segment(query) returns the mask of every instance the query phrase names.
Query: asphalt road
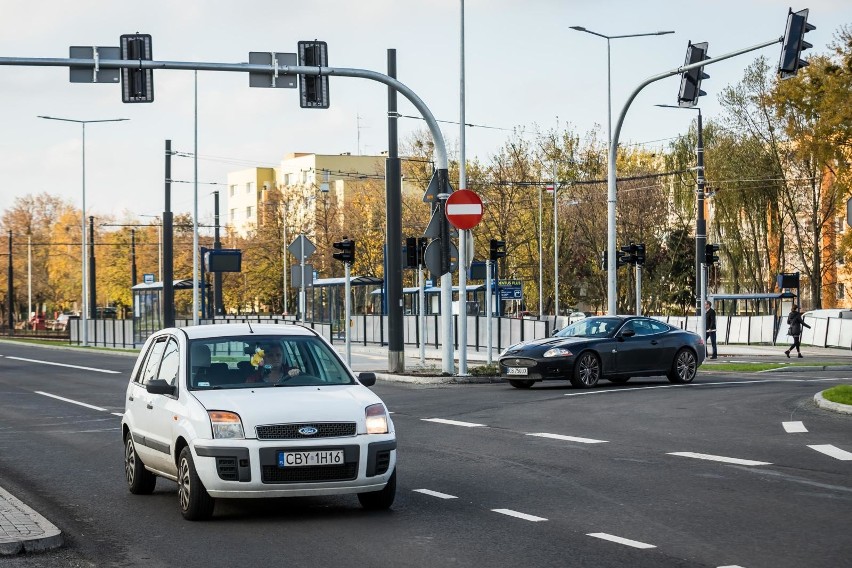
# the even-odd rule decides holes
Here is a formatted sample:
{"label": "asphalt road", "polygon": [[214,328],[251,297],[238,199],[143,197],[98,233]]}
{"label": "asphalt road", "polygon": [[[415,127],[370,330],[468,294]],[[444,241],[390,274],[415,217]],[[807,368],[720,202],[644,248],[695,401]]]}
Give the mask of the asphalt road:
{"label": "asphalt road", "polygon": [[161,480],[152,496],[131,496],[125,487],[119,426],[125,387],[134,359],[102,353],[82,353],[0,343],[0,483],[63,530],[67,546],[57,551],[2,560],[4,567],[109,566],[481,566],[515,568],[519,566],[672,567],[686,566],[797,567],[848,567],[852,553],[848,531],[852,498],[852,461],[839,459],[852,450],[852,416],[824,412],[812,403],[813,394],[851,377],[852,372],[731,375],[702,371],[693,385],[673,386],[661,377],[580,391],[565,383],[547,383],[522,392],[502,384],[435,385],[379,384],[374,388],[392,410],[399,441],[399,485],[392,512],[364,512],[354,496],[218,502],[212,522],[189,523],[179,515],[175,483]]}

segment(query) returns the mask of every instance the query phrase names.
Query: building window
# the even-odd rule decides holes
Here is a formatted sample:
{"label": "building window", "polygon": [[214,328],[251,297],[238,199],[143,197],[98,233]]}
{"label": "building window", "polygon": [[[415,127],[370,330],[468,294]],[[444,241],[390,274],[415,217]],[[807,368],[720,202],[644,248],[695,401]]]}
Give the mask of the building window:
{"label": "building window", "polygon": [[246,209],[246,219],[251,219],[253,216],[253,208],[252,206],[248,206]]}
{"label": "building window", "polygon": [[252,192],[252,188],[253,184],[252,182],[248,182],[247,184],[246,182],[246,192],[247,194],[251,194]]}
{"label": "building window", "polygon": [[307,171],[302,171],[301,174],[301,182],[302,184],[306,184],[307,183],[308,173]]}
{"label": "building window", "polygon": [[845,284],[840,282],[837,286],[837,299],[845,299]]}
{"label": "building window", "polygon": [[287,186],[291,186],[290,175],[289,173],[285,173],[283,177],[284,185]]}
{"label": "building window", "polygon": [[236,213],[237,209],[233,208],[235,209],[230,209],[230,220],[232,223],[236,221]]}
{"label": "building window", "polygon": [[236,185],[231,185],[229,189],[229,195],[230,197],[234,197],[236,193]]}

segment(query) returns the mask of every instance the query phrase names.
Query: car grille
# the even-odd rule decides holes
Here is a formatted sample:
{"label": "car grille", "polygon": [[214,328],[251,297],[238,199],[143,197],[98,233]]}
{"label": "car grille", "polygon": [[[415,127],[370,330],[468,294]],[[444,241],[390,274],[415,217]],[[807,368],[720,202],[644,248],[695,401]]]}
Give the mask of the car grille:
{"label": "car grille", "polygon": [[[264,425],[256,427],[257,438],[261,440],[315,439],[320,438],[342,437],[353,436],[356,434],[356,427],[355,423],[348,422],[344,423],[304,423],[286,424]],[[304,427],[312,427],[317,429],[317,433],[310,435],[300,434],[298,430]]]}
{"label": "car grille", "polygon": [[261,473],[263,483],[289,483],[351,480],[356,478],[358,465],[356,461],[342,465],[332,466],[313,466],[282,468],[270,465],[263,466]]}
{"label": "car grille", "polygon": [[505,358],[499,361],[503,366],[512,367],[534,367],[538,364],[535,360],[524,358]]}
{"label": "car grille", "polygon": [[237,465],[237,457],[216,457],[216,463],[217,473],[222,480],[235,481],[239,480]]}

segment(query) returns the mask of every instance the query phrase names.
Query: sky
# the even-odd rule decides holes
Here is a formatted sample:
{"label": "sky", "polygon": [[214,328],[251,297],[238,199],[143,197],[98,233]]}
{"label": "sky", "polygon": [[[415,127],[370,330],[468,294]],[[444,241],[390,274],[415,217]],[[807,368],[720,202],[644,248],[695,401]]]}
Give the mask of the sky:
{"label": "sky", "polygon": [[[387,149],[387,87],[370,79],[330,77],[330,110],[300,109],[297,89],[250,89],[247,73],[197,72],[197,140],[194,72],[162,69],[154,74],[155,102],[148,104],[123,104],[118,85],[70,83],[68,67],[0,66],[0,213],[12,206],[16,198],[47,191],[81,207],[83,191],[81,125],[37,118],[42,115],[79,120],[130,119],[86,126],[86,214],[124,218],[160,214],[164,210],[165,139],[181,154],[192,154],[197,143],[199,223],[212,223],[214,191],[220,190],[222,213],[227,209],[226,173],[250,167],[274,167],[289,152],[377,154]],[[847,0],[812,0],[806,6],[775,0],[680,2],[655,0],[464,0],[465,100],[467,158],[488,161],[516,130],[533,139],[536,131],[569,127],[581,134],[598,128],[605,136],[607,120],[607,40],[570,29],[577,25],[609,36],[673,30],[674,34],[611,40],[611,91],[613,123],[631,92],[646,78],[682,66],[688,42],[708,41],[711,58],[783,36],[788,9],[810,8],[809,22],[818,28],[806,35],[813,48],[803,54],[825,53],[839,26],[852,24],[852,3]],[[296,52],[298,41],[318,39],[328,43],[329,66],[387,72],[387,49],[397,51],[397,77],[424,101],[440,123],[451,157],[457,155],[459,138],[460,86],[461,0],[313,0],[305,3],[288,0],[147,0],[143,2],[0,0],[0,58],[69,58],[69,46],[118,46],[122,33],[151,33],[155,61],[244,63],[252,51]],[[687,130],[696,113],[658,108],[654,104],[676,104],[680,78],[673,77],[648,85],[630,105],[619,142],[660,147]],[[761,54],[775,67],[780,54],[780,44],[708,66],[700,105],[706,121],[719,115],[718,93],[741,80],[743,70]],[[190,214],[195,204],[195,159],[180,155],[172,159],[172,211]],[[424,121],[405,117],[398,122],[401,141],[426,128]],[[414,107],[400,95],[399,113],[418,115]]]}

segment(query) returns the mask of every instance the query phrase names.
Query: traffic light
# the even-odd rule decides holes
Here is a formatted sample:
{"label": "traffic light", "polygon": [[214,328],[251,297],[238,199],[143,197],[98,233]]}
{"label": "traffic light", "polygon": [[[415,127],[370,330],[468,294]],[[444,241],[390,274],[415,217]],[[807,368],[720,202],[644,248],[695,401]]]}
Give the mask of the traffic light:
{"label": "traffic light", "polygon": [[[153,69],[121,68],[122,88],[122,103],[145,103],[154,101],[153,84]],[[120,58],[124,60],[137,61],[152,60],[152,37],[148,34],[126,34],[120,36]]]}
{"label": "traffic light", "polygon": [[[682,107],[694,107],[697,103],[698,97],[707,94],[700,89],[701,81],[710,77],[703,72],[703,66],[686,71],[682,74],[682,78],[678,98],[678,105]],[[709,59],[706,55],[709,43],[705,42],[694,44],[689,42],[685,59],[684,66],[700,62]]]}
{"label": "traffic light", "polygon": [[709,243],[705,245],[705,265],[709,266],[719,261],[719,256],[715,255],[720,249],[720,245],[716,244],[709,244]]}
{"label": "traffic light", "polygon": [[621,247],[619,252],[617,254],[617,266],[619,267],[628,264],[634,264],[636,261],[636,255],[637,245],[631,242],[629,245]]}
{"label": "traffic light", "polygon": [[[329,84],[327,75],[307,75],[299,74],[300,104],[301,108],[316,108],[325,109],[329,108]],[[298,60],[300,66],[309,67],[328,67],[327,43],[318,41],[298,41]]]}
{"label": "traffic light", "polygon": [[417,237],[407,237],[405,247],[406,251],[406,261],[405,268],[418,268],[419,261]]}
{"label": "traffic light", "polygon": [[490,239],[490,260],[495,261],[499,259],[507,256],[505,249],[506,245],[505,241],[494,239]]}
{"label": "traffic light", "polygon": [[804,40],[804,34],[817,28],[807,22],[809,9],[804,9],[798,12],[794,12],[790,9],[788,15],[778,70],[781,80],[796,76],[798,69],[809,64],[805,61],[800,59],[801,52],[814,46]]}
{"label": "traffic light", "polygon": [[353,264],[355,259],[355,239],[351,240],[344,236],[342,241],[336,242],[333,243],[333,248],[341,250],[341,252],[332,254],[334,259],[343,262]]}
{"label": "traffic light", "polygon": [[418,254],[418,258],[420,263],[425,264],[425,252],[428,245],[428,237],[417,237]]}
{"label": "traffic light", "polygon": [[645,246],[644,242],[639,244],[635,245],[635,253],[634,251],[635,259],[635,263],[641,266],[645,264]]}

